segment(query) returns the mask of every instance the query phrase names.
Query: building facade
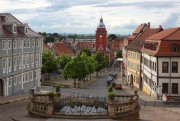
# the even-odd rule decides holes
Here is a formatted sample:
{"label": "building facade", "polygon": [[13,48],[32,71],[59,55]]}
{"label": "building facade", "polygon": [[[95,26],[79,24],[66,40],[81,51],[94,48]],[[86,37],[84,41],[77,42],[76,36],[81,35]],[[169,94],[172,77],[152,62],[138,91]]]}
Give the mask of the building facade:
{"label": "building facade", "polygon": [[40,85],[41,72],[41,68],[42,58],[41,59],[42,51],[42,47],[43,41],[41,36],[36,33],[32,30],[30,28],[27,24],[22,23],[12,15],[8,13],[0,13],[0,96],[10,96],[23,94],[29,92],[32,87],[36,87]]}
{"label": "building facade", "polygon": [[141,54],[140,50],[142,49],[144,42],[148,37],[153,35],[161,31],[162,31],[162,29],[160,25],[159,28],[150,28],[150,23],[147,24],[144,25],[146,25],[139,34],[132,42],[131,44],[127,46],[127,54],[128,52],[127,59],[127,74],[128,82],[129,82],[131,86],[135,87],[141,90],[142,89],[142,85],[141,70]]}
{"label": "building facade", "polygon": [[176,28],[172,28],[163,30],[163,31],[156,34],[147,38],[141,51],[142,53],[142,63],[141,67],[142,71],[141,77],[142,75],[143,87],[143,91],[149,95],[154,96],[162,96],[160,95],[165,94],[170,97],[175,96],[180,96],[180,45],[180,27]]}

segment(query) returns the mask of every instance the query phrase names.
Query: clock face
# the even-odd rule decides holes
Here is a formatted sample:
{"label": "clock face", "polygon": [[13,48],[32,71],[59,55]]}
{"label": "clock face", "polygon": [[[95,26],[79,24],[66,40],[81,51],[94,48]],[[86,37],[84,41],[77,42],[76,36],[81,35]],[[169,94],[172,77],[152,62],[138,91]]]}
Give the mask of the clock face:
{"label": "clock face", "polygon": [[100,38],[102,38],[102,35],[100,35]]}

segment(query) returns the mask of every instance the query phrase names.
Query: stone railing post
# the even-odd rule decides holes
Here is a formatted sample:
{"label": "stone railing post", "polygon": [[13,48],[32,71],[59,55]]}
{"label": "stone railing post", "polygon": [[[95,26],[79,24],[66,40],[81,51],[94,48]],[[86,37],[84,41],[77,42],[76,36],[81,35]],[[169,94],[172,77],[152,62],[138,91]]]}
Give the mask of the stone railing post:
{"label": "stone railing post", "polygon": [[51,116],[53,114],[54,108],[54,103],[52,102],[50,103],[48,103],[47,115]]}
{"label": "stone railing post", "polygon": [[113,101],[109,101],[108,104],[108,111],[109,117],[113,118],[114,116],[115,118],[114,106],[115,106]]}

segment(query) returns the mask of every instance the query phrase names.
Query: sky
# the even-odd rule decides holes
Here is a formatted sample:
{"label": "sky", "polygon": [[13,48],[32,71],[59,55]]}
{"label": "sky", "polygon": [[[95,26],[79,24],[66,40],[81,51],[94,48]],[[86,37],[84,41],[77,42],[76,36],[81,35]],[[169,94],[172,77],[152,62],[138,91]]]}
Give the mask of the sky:
{"label": "sky", "polygon": [[62,33],[69,34],[67,33],[82,34],[95,34],[96,29],[100,19],[102,15],[102,17],[107,30],[108,34],[114,34],[127,35],[132,34],[139,24],[150,22],[152,28],[158,27],[160,24],[165,29],[175,27],[180,27],[180,0],[0,0],[0,13],[10,13],[23,23],[28,23],[31,29],[37,32],[58,33]]}

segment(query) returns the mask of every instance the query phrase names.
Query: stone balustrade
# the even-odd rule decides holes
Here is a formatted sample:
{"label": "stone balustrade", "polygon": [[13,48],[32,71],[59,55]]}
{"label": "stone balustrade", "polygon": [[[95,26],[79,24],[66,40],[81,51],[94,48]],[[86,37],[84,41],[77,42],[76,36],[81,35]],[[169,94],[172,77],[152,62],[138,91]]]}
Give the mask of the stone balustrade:
{"label": "stone balustrade", "polygon": [[48,95],[46,94],[37,94],[39,93],[35,94],[35,93],[30,96],[31,101],[28,107],[29,107],[28,109],[29,113],[35,113],[37,114],[50,116],[52,115],[54,110],[54,106],[52,105],[54,105],[53,101],[50,100]]}
{"label": "stone balustrade", "polygon": [[[139,113],[140,107],[138,103],[138,96],[136,92],[134,95],[115,95],[114,99],[106,101],[105,99],[104,102],[100,102],[104,100],[101,100],[102,99],[97,100],[89,98],[81,97],[82,98],[74,97],[66,97],[60,96],[62,97],[56,96],[54,100],[50,100],[48,94],[34,93],[31,95],[31,99],[30,103],[27,108],[29,112],[29,114],[32,114],[44,117],[49,117],[72,118],[74,117],[77,118],[88,118],[99,118],[101,117],[106,118],[121,119],[130,120],[138,120],[139,118]],[[103,114],[104,113],[98,113],[95,115],[94,116],[94,112],[99,112],[103,112],[102,109],[96,109],[94,108],[93,113],[90,113],[88,117],[88,113],[85,109],[84,111],[85,108],[91,109],[94,106],[100,106],[99,108],[102,106],[105,106],[104,109],[107,109],[107,112]],[[73,108],[72,108],[66,104],[75,104],[71,102],[75,102],[83,104],[88,104],[88,107],[84,106]],[[55,112],[58,106],[63,108],[59,108],[58,107],[58,111],[60,111],[69,113],[73,112],[73,114],[69,114],[69,116],[67,117],[67,114]],[[74,113],[74,110],[79,109],[81,108],[81,115]],[[71,111],[67,112],[67,108],[66,110],[64,110],[63,106],[68,107],[69,107],[68,110],[70,110]],[[104,105],[100,105],[99,102],[106,104]],[[86,115],[86,117],[83,116],[82,113]],[[98,102],[98,103],[95,104],[95,102]],[[88,111],[91,112],[93,111]]]}

